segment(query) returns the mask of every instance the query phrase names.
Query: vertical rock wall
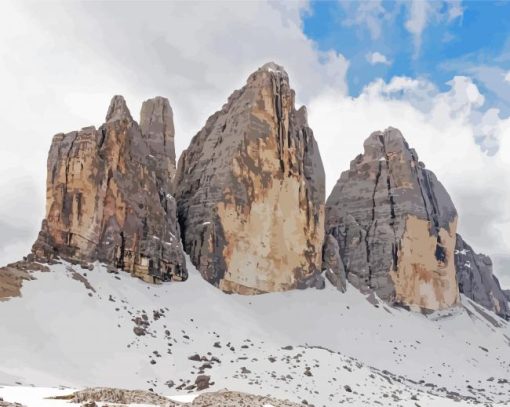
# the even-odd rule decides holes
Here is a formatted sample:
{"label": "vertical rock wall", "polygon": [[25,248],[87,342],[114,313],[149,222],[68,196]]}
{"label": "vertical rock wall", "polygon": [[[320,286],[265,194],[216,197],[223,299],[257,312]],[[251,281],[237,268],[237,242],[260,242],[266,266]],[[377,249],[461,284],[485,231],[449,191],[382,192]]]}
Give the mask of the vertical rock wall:
{"label": "vertical rock wall", "polygon": [[294,107],[294,93],[290,88],[287,73],[279,66],[270,62],[250,76],[245,87],[234,92],[220,111],[211,116],[180,158],[176,179],[176,195],[178,202],[178,214],[183,234],[184,247],[205,279],[225,291],[246,294],[284,290],[318,284],[320,279],[321,248],[324,235],[324,170],[312,130],[307,125],[306,109],[302,108],[296,111]]}

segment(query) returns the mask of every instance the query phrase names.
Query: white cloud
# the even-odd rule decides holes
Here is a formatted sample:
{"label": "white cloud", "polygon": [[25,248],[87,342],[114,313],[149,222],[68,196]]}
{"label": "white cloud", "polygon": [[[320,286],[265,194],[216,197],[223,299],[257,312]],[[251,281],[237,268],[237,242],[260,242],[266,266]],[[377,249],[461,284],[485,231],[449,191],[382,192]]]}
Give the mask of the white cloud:
{"label": "white cloud", "polygon": [[[0,183],[2,190],[0,209],[0,264],[27,253],[36,235],[44,214],[46,156],[53,134],[74,130],[91,124],[100,125],[104,119],[111,96],[118,93],[125,95],[133,116],[137,117],[142,100],[155,95],[167,96],[175,111],[177,154],[187,147],[192,136],[204,125],[206,118],[220,108],[232,91],[242,86],[249,74],[264,63],[272,60],[286,66],[300,102],[304,103],[327,87],[346,93],[345,75],[348,63],[343,56],[333,51],[321,53],[303,33],[301,15],[308,7],[306,2],[93,2],[29,3],[12,1],[0,3],[0,104],[1,116]],[[6,241],[11,241],[10,249],[6,249]]]}
{"label": "white cloud", "polygon": [[408,18],[405,23],[405,27],[413,37],[415,52],[415,58],[419,53],[421,48],[423,32],[431,21],[438,21],[450,23],[463,16],[462,0],[431,1],[421,0],[412,0],[402,3],[407,5],[408,13]]}
{"label": "white cloud", "polygon": [[413,35],[416,54],[418,54],[421,47],[422,38],[422,34],[427,24],[431,14],[432,10],[432,4],[426,1],[418,0],[414,0],[410,2],[409,9],[409,17],[405,24],[406,29]]}
{"label": "white cloud", "polygon": [[[459,231],[475,249],[500,258],[510,255],[510,179],[507,174],[510,167],[510,119],[500,119],[496,111],[479,112],[484,100],[475,84],[467,77],[455,77],[449,82],[450,90],[440,93],[434,85],[421,78],[416,79],[397,77],[387,83],[381,80],[374,81],[356,98],[331,93],[324,93],[313,100],[309,107],[309,117],[320,147],[327,176],[327,190],[331,190],[341,172],[347,169],[351,160],[362,152],[364,139],[372,132],[392,126],[400,129],[412,147],[416,148],[421,160],[434,172],[450,193],[459,213]],[[488,156],[476,142],[477,135],[488,132],[499,147],[494,155]],[[495,269],[504,284],[510,287],[510,270]]]}
{"label": "white cloud", "polygon": [[368,53],[366,56],[367,61],[371,64],[373,65],[378,64],[391,65],[391,63],[384,54],[380,53],[376,51],[377,52]]}
{"label": "white cloud", "polygon": [[344,25],[349,26],[366,26],[370,33],[372,39],[377,39],[381,36],[382,24],[392,18],[392,14],[387,11],[383,5],[381,0],[371,0],[373,1],[358,2],[346,1],[348,2],[341,3],[349,14],[348,18],[343,21]]}
{"label": "white cloud", "polygon": [[506,73],[504,77],[504,79],[505,81],[510,83],[510,71]]}
{"label": "white cloud", "polygon": [[447,0],[447,9],[448,21],[452,21],[462,17],[464,12],[464,10],[462,6],[462,0]]}

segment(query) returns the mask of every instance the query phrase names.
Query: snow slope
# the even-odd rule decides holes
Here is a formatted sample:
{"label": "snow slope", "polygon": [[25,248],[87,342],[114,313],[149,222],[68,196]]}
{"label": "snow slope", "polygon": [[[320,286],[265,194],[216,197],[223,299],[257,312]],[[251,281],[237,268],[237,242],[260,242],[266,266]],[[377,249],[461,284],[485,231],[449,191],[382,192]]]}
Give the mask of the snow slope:
{"label": "snow slope", "polygon": [[[422,406],[459,406],[485,402],[501,406],[510,401],[510,327],[505,321],[464,298],[462,306],[450,311],[427,316],[389,307],[373,297],[364,296],[350,285],[345,295],[331,287],[245,297],[224,294],[203,280],[190,263],[190,279],[184,283],[167,283],[159,286],[149,285],[124,273],[110,274],[98,263],[92,272],[60,263],[52,267],[52,272],[34,272],[36,280],[25,282],[20,297],[0,303],[0,385],[66,386],[77,388],[96,386],[151,389],[163,394],[187,394],[196,390],[183,388],[193,384],[200,370],[211,376],[212,390],[226,388],[300,402],[304,400],[317,406],[355,405]],[[146,330],[146,334],[139,336],[134,333],[134,327]],[[195,361],[188,358],[196,354],[208,360]]]}

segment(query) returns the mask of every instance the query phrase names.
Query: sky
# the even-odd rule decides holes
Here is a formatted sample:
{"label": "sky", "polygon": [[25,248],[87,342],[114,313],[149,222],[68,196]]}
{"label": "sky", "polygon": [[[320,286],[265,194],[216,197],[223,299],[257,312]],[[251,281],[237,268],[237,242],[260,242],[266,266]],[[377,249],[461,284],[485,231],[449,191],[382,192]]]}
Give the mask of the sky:
{"label": "sky", "polygon": [[177,155],[183,150],[212,113],[221,108],[232,91],[243,86],[249,74],[270,60],[286,67],[298,104],[305,104],[324,161],[328,193],[353,158],[362,151],[363,140],[373,131],[397,126],[426,165],[447,188],[459,212],[459,231],[474,250],[490,255],[503,286],[510,288],[510,16],[510,1],[451,1],[393,0],[352,1],[122,2],[27,2],[18,0],[0,2],[0,141],[0,263],[17,260],[28,252],[44,217],[47,152],[54,134],[102,124],[112,95],[123,94],[134,117],[138,117],[142,101],[157,95],[168,97],[174,111]]}

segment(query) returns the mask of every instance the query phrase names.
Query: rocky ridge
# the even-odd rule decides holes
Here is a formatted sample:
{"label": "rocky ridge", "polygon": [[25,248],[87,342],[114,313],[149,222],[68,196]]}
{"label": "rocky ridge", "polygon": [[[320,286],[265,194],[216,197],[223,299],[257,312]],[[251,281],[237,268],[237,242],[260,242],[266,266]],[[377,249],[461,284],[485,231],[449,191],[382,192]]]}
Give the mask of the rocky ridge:
{"label": "rocky ridge", "polygon": [[46,213],[39,236],[32,249],[36,258],[51,261],[59,257],[77,262],[91,262],[97,260],[128,271],[139,277],[152,282],[166,278],[170,275],[185,273],[185,265],[176,213],[176,203],[171,193],[171,178],[175,170],[175,155],[173,144],[173,125],[171,109],[167,99],[157,98],[144,102],[141,114],[140,126],[133,119],[122,96],[116,96],[112,99],[104,124],[97,128],[91,127],[65,134],[61,133],[54,136],[48,158]]}
{"label": "rocky ridge", "polygon": [[446,191],[395,128],[373,133],[364,143],[365,150],[342,175],[326,203],[325,237],[323,232],[324,216],[324,172],[316,141],[308,125],[305,106],[296,111],[288,76],[281,66],[269,62],[252,74],[243,88],[234,92],[220,111],[212,115],[181,157],[176,171],[175,158],[173,112],[167,99],[160,97],[147,100],[142,105],[139,125],[133,118],[121,96],[113,97],[104,125],[55,136],[49,152],[46,215],[31,257],[2,269],[0,281],[0,298],[18,296],[23,281],[31,278],[26,268],[38,261],[54,261],[60,258],[84,265],[96,260],[127,271],[149,282],[187,278],[182,244],[205,279],[226,292],[249,294],[324,286],[323,275],[344,293],[348,280],[363,292],[374,292],[387,302],[423,310],[443,309],[458,304],[459,291],[504,318],[510,318],[508,296],[492,273],[492,263],[488,257],[474,253],[456,233],[457,213]]}
{"label": "rocky ridge", "polygon": [[486,308],[493,311],[505,319],[510,320],[509,299],[502,290],[499,281],[493,274],[492,270],[493,266],[492,261],[489,257],[483,254],[478,254],[464,241],[460,235],[457,235],[455,250],[455,259],[457,279],[460,292]]}
{"label": "rocky ridge", "polygon": [[[224,390],[203,393],[198,396],[191,402],[174,402],[167,398],[151,391],[131,390],[112,388],[88,388],[68,395],[53,397],[57,400],[68,400],[73,403],[83,403],[82,406],[93,407],[97,407],[97,403],[114,403],[118,405],[126,405],[139,404],[155,406],[168,407],[188,406],[191,407],[234,407],[246,405],[253,407],[299,407],[300,404],[274,398],[254,395],[246,393]],[[14,406],[20,404],[11,404]]]}
{"label": "rocky ridge", "polygon": [[324,172],[317,144],[307,122],[306,108],[294,108],[294,92],[290,87],[287,73],[278,65],[269,62],[249,77],[245,86],[232,94],[222,109],[211,116],[202,130],[193,138],[189,147],[180,157],[176,179],[176,196],[184,246],[192,261],[206,280],[227,292],[250,294],[324,285],[320,276],[324,213]]}

